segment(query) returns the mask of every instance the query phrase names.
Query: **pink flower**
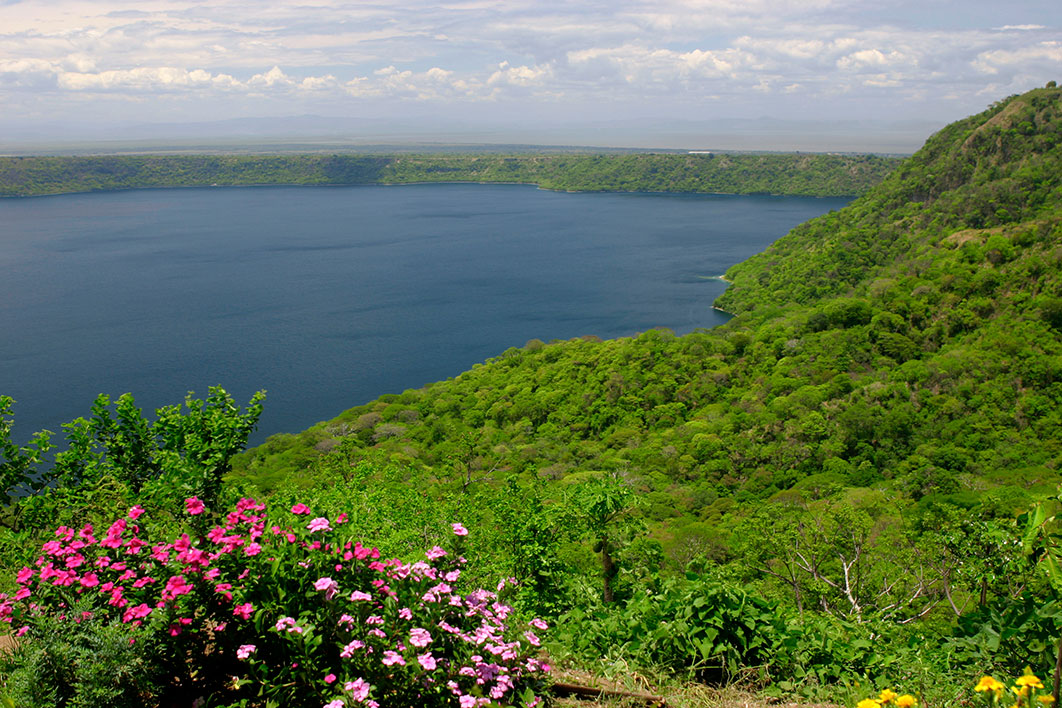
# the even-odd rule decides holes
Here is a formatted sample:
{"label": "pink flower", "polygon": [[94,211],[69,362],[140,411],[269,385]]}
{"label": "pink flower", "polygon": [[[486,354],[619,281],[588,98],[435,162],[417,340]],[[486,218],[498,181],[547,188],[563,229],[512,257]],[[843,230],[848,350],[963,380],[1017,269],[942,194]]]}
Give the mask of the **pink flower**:
{"label": "pink flower", "polygon": [[256,651],[256,645],[250,644],[246,644],[240,646],[237,650],[236,655],[238,659],[243,660],[247,659],[250,655]]}
{"label": "pink flower", "polygon": [[360,591],[356,590],[351,593],[350,600],[353,601],[368,601],[372,599],[372,597],[370,594]]}
{"label": "pink flower", "polygon": [[344,708],[344,701],[341,699],[336,699],[326,704],[324,704],[323,708]]}
{"label": "pink flower", "polygon": [[330,577],[323,577],[314,582],[314,589],[325,593],[326,599],[330,599],[335,596],[338,590],[338,583]]}
{"label": "pink flower", "polygon": [[385,665],[390,666],[396,664],[401,665],[405,665],[405,659],[399,654],[392,650],[386,650],[383,655],[382,662]]}
{"label": "pink flower", "polygon": [[310,513],[310,509],[305,504],[301,503],[296,503],[291,509],[292,513],[297,515],[308,514]]}
{"label": "pink flower", "polygon": [[280,618],[273,628],[278,631],[286,631],[290,633],[296,633],[301,634],[304,630],[296,624],[296,621],[291,617]]}
{"label": "pink flower", "polygon": [[324,681],[327,685],[335,682],[337,678],[335,674],[330,673],[324,677]]}
{"label": "pink flower", "polygon": [[435,560],[442,557],[446,556],[447,552],[438,546],[436,546],[431,549],[425,553],[426,557],[430,560]]}
{"label": "pink flower", "polygon": [[244,620],[249,620],[251,617],[254,609],[252,603],[247,602],[234,607],[233,612],[234,616]]}
{"label": "pink flower", "polygon": [[184,577],[179,574],[170,578],[167,582],[162,596],[164,600],[174,599],[178,596],[190,593],[193,588],[193,585],[187,583]]}
{"label": "pink flower", "polygon": [[363,702],[368,696],[371,686],[363,678],[359,678],[354,681],[348,682],[344,685],[344,689],[351,693],[353,699],[358,702]]}
{"label": "pink flower", "polygon": [[123,622],[129,622],[135,619],[142,619],[151,613],[152,609],[145,603],[142,603],[134,607],[127,608],[123,614]]}
{"label": "pink flower", "polygon": [[538,618],[534,618],[528,623],[533,627],[542,631],[548,630],[548,624],[542,620]]}
{"label": "pink flower", "polygon": [[143,514],[145,510],[139,505],[135,505],[129,510],[128,515],[129,520],[135,520]]}
{"label": "pink flower", "polygon": [[426,647],[432,640],[430,633],[425,629],[417,627],[410,630],[410,644],[416,647]]}
{"label": "pink flower", "polygon": [[476,704],[476,698],[468,694],[460,696],[459,700],[460,708],[473,708]]}
{"label": "pink flower", "polygon": [[426,670],[434,670],[436,667],[436,660],[432,654],[428,652],[417,657],[419,665]]}
{"label": "pink flower", "polygon": [[205,510],[205,506],[201,500],[194,496],[185,500],[187,514],[196,515],[200,514]]}
{"label": "pink flower", "polygon": [[255,542],[253,542],[246,546],[244,550],[245,555],[250,556],[258,555],[262,549],[261,545]]}
{"label": "pink flower", "polygon": [[408,608],[401,608],[398,614],[400,618],[407,621],[412,619],[412,611]]}
{"label": "pink flower", "polygon": [[340,653],[341,658],[350,658],[356,650],[363,648],[366,645],[360,640],[353,640],[342,649]]}
{"label": "pink flower", "polygon": [[319,517],[312,520],[307,526],[307,528],[310,532],[327,531],[331,530],[330,524],[327,518]]}
{"label": "pink flower", "polygon": [[536,646],[540,646],[540,641],[538,637],[533,633],[530,630],[523,633],[525,637],[531,645]]}
{"label": "pink flower", "polygon": [[451,525],[454,534],[460,536],[465,536],[468,534],[468,530],[460,523],[452,523]]}

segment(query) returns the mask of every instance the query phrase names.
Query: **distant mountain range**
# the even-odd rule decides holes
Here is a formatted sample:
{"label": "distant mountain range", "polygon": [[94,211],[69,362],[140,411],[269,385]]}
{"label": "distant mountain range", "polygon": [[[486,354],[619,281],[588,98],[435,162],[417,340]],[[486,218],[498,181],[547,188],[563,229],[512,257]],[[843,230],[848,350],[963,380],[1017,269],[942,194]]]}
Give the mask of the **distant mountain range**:
{"label": "distant mountain range", "polygon": [[925,121],[831,121],[785,120],[763,117],[754,119],[674,120],[633,119],[602,122],[572,122],[548,125],[431,121],[421,118],[390,119],[304,115],[283,117],[257,117],[185,123],[77,123],[43,122],[29,126],[0,118],[0,151],[10,154],[45,154],[203,148],[244,150],[254,148],[301,150],[316,148],[353,149],[382,146],[391,151],[404,146],[458,146],[466,150],[473,146],[499,146],[510,152],[514,145],[644,149],[844,152],[910,154],[941,124]]}

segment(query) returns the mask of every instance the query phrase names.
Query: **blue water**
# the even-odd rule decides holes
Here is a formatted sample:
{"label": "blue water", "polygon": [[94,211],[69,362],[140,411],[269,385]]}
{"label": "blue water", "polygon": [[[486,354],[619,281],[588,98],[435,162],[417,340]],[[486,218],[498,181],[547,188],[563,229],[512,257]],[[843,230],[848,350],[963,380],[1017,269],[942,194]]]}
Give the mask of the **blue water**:
{"label": "blue water", "polygon": [[722,323],[727,317],[710,307],[725,285],[707,278],[761,250],[799,222],[844,205],[846,200],[758,196],[557,193],[514,185],[419,185],[398,187],[182,189],[120,192],[0,201],[0,392],[15,397],[15,439],[87,414],[96,394],[132,392],[145,410],[181,401],[189,390],[205,395],[208,385],[221,384],[243,404],[258,388],[269,390],[256,441],[276,432],[295,432],[376,397],[453,376],[513,345],[590,335],[611,339],[663,325],[681,333]]}

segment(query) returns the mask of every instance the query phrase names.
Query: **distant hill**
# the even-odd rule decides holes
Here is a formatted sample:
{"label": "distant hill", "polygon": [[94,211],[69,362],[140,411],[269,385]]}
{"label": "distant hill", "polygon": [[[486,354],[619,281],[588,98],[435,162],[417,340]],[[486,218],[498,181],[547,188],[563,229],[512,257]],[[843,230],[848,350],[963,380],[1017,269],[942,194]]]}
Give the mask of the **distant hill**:
{"label": "distant hill", "polygon": [[205,186],[398,184],[422,182],[491,182],[536,184],[546,189],[593,191],[683,192],[823,196],[855,196],[881,181],[900,160],[882,156],[793,153],[645,153],[569,154],[550,152],[509,154],[415,154],[147,155],[0,157],[0,196],[27,196],[122,189]]}

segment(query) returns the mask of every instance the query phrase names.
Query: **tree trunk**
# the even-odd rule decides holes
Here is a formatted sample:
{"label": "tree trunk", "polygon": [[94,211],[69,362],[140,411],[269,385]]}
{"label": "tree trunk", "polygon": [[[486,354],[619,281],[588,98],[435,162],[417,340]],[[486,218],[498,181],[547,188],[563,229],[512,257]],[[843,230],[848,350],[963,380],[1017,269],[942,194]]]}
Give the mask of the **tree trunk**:
{"label": "tree trunk", "polygon": [[1054,700],[1052,704],[1054,706],[1058,705],[1060,694],[1060,679],[1062,679],[1062,638],[1060,638],[1058,647],[1053,685],[1053,694]]}
{"label": "tree trunk", "polygon": [[603,537],[600,541],[601,547],[602,576],[603,580],[603,601],[611,604],[614,600],[613,590],[611,582],[616,573],[615,564],[610,552],[609,541]]}

